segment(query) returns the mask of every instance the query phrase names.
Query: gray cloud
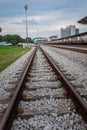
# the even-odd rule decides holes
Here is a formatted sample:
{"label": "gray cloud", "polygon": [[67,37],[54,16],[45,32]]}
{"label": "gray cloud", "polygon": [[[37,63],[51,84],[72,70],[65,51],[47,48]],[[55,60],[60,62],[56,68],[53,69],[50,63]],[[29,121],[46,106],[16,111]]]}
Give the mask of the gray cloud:
{"label": "gray cloud", "polygon": [[[28,20],[28,24],[33,25],[37,25],[39,23],[34,19],[30,19],[32,20]],[[25,24],[25,19],[24,22]]]}
{"label": "gray cloud", "polygon": [[[17,0],[19,1],[13,0],[0,0],[0,24],[8,26],[9,24],[9,29],[14,26],[15,28],[20,26],[16,26],[19,25],[20,25],[22,29],[24,25],[25,27],[25,14],[24,5],[27,4],[28,4],[28,12],[27,10],[28,17],[28,21],[29,27],[31,30],[33,36],[33,32],[32,29],[37,29],[37,26],[41,32],[42,35],[47,34],[49,35],[55,32],[60,28],[63,26],[66,26],[72,24],[76,24],[77,21],[86,15],[87,15],[87,0],[82,1],[82,0],[47,0]],[[8,33],[8,30],[5,31]],[[52,27],[57,26],[54,28]],[[42,31],[43,30],[44,28],[44,31]],[[48,33],[43,33],[46,32]],[[37,18],[38,17],[40,18]],[[12,31],[12,28],[11,29]],[[30,33],[31,35],[31,32]]]}
{"label": "gray cloud", "polygon": [[[26,20],[23,20],[19,21],[13,21],[8,24],[16,24],[17,25],[22,24],[26,24]],[[32,19],[31,20],[27,20],[28,24],[31,25],[37,25],[38,22],[36,20]]]}

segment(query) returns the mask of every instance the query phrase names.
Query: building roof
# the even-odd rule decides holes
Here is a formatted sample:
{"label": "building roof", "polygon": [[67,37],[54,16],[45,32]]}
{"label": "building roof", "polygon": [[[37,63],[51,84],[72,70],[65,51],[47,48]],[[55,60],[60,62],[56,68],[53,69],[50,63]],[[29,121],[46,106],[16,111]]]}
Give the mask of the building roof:
{"label": "building roof", "polygon": [[78,21],[76,22],[83,24],[87,24],[87,16],[85,16],[85,17]]}
{"label": "building roof", "polygon": [[10,43],[4,42],[0,42],[0,45],[13,45]]}

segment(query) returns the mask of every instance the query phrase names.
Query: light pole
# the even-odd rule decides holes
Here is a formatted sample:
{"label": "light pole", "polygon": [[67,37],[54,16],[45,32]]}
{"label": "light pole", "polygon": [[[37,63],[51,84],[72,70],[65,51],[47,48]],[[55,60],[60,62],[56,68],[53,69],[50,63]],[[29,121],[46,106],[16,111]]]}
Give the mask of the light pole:
{"label": "light pole", "polygon": [[27,19],[27,15],[28,5],[25,5],[24,8],[25,8],[25,12],[26,22],[26,37],[27,47],[28,45],[28,26]]}

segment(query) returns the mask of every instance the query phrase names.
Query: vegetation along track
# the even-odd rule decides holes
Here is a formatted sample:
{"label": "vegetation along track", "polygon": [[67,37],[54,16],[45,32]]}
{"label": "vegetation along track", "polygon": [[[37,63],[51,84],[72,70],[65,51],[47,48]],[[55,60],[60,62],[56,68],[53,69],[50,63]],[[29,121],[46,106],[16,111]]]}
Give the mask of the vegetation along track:
{"label": "vegetation along track", "polygon": [[72,86],[57,67],[56,65],[49,56],[43,49],[38,47],[33,53],[28,65],[18,85],[14,95],[1,121],[0,128],[0,130],[17,130],[21,129],[26,130],[58,130],[65,129],[67,130],[71,128],[75,130],[78,129],[82,129],[86,130],[87,124],[86,126],[87,120],[87,105],[83,99],[82,99],[78,93]]}

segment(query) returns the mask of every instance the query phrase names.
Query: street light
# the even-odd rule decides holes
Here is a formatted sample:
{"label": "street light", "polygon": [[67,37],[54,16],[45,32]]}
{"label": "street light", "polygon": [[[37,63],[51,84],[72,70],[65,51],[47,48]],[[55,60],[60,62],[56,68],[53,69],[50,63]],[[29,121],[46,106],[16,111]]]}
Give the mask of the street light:
{"label": "street light", "polygon": [[25,8],[25,12],[26,22],[26,37],[27,47],[28,45],[28,26],[27,19],[27,15],[28,5],[25,5],[24,8]]}

